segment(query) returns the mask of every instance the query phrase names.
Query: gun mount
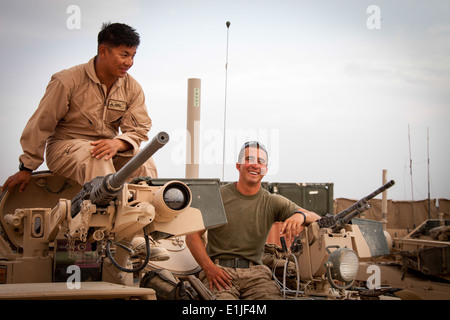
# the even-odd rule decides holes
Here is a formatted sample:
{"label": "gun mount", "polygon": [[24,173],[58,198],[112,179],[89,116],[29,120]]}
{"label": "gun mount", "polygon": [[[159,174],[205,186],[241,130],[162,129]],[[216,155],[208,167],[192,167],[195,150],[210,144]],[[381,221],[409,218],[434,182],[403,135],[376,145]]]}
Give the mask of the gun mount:
{"label": "gun mount", "polygon": [[[42,181],[52,182],[54,178],[65,180],[51,174],[49,178],[34,179],[29,191],[41,194],[40,198],[33,202],[26,198],[34,195],[19,193],[16,188],[3,193],[0,200],[0,276],[0,283],[39,283],[65,281],[67,277],[66,270],[69,266],[77,264],[77,257],[85,257],[84,252],[89,252],[93,260],[89,260],[90,270],[95,269],[97,280],[118,284],[132,285],[134,275],[147,266],[150,253],[149,236],[154,240],[183,235],[208,228],[199,209],[191,207],[192,195],[190,188],[183,182],[171,179],[162,185],[149,185],[150,177],[126,182],[130,175],[169,140],[167,133],[161,132],[119,171],[104,177],[97,177],[85,184],[81,190],[79,184],[65,191],[66,181],[60,191],[63,196],[58,198],[59,191],[52,195],[51,207],[45,198],[51,190]],[[138,261],[133,255],[132,239],[143,236],[145,240],[145,257],[140,256]],[[134,267],[141,260],[140,267]]]}
{"label": "gun mount", "polygon": [[352,286],[358,271],[359,259],[371,258],[371,251],[358,225],[349,223],[353,218],[370,208],[369,201],[382,192],[393,186],[396,183],[392,180],[341,212],[333,216],[326,216],[309,225],[303,229],[291,248],[292,255],[296,257],[295,261],[298,262],[298,273],[301,280],[309,284],[309,290],[316,295],[328,295],[330,286],[338,290],[344,295],[344,291]]}

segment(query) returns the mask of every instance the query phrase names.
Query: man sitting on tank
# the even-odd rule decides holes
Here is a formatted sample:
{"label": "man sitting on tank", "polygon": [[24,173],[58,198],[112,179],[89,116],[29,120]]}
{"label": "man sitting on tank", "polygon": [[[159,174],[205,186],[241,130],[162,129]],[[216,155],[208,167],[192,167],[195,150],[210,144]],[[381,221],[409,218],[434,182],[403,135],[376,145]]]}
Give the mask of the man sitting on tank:
{"label": "man sitting on tank", "polygon": [[268,169],[268,152],[262,144],[254,141],[245,143],[240,151],[236,168],[239,172],[239,181],[221,187],[221,194],[228,223],[222,226],[208,230],[206,249],[202,241],[203,231],[186,236],[186,242],[194,257],[203,269],[199,275],[204,284],[216,294],[217,298],[226,300],[237,299],[281,299],[281,292],[273,280],[270,269],[262,263],[261,259],[267,237],[274,222],[279,221],[284,221],[281,232],[290,240],[294,238],[300,231],[303,225],[311,223],[321,218],[316,213],[303,209],[291,201],[280,195],[272,194],[261,187],[261,181]]}
{"label": "man sitting on tank", "polygon": [[[138,152],[141,142],[148,140],[147,134],[152,124],[147,112],[143,90],[139,84],[128,72],[132,65],[141,39],[136,30],[126,24],[116,23],[105,23],[98,35],[97,55],[88,62],[56,73],[52,76],[38,107],[24,128],[20,141],[23,151],[19,158],[19,171],[8,178],[2,187],[2,191],[17,185],[20,192],[25,189],[31,178],[32,171],[36,170],[44,161],[44,150],[46,163],[49,170],[58,175],[75,180],[81,185],[97,176],[103,176],[117,171]],[[157,172],[153,159],[151,158],[129,178],[140,176],[157,177]]]}

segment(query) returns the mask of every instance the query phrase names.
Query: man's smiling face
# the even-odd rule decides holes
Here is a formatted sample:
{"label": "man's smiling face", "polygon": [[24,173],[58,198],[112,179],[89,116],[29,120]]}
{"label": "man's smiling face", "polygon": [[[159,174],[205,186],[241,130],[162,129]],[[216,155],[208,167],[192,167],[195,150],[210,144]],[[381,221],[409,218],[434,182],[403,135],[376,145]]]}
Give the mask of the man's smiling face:
{"label": "man's smiling face", "polygon": [[107,71],[111,77],[124,77],[129,69],[130,69],[134,62],[134,57],[136,53],[137,49],[136,47],[129,47],[125,45],[121,45],[117,47],[110,47],[106,46],[105,55],[106,59],[105,59],[107,67]]}
{"label": "man's smiling face", "polygon": [[236,167],[239,172],[242,179],[244,181],[251,184],[259,183],[267,172],[268,167],[267,166],[268,157],[265,151],[259,148],[250,146],[245,149],[245,153],[243,158],[237,163],[236,162]]}

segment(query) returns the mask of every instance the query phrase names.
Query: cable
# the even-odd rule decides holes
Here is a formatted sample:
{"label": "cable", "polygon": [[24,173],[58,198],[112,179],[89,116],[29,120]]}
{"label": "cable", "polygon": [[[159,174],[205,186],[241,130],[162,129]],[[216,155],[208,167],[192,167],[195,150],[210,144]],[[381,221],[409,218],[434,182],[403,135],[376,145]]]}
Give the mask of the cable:
{"label": "cable", "polygon": [[[119,265],[114,259],[111,253],[110,248],[110,243],[113,241],[109,238],[106,245],[106,252],[108,257],[114,266],[120,270],[121,271],[129,273],[139,272],[145,268],[150,260],[150,247],[149,238],[145,229],[144,227],[143,232],[144,230],[144,236],[146,247],[146,257],[144,261],[139,267],[132,269],[125,268]],[[118,246],[130,252],[131,252],[131,249],[119,243],[114,243]]]}
{"label": "cable", "polygon": [[[283,294],[283,299],[286,299],[286,293],[295,293],[295,298],[293,299],[298,299],[298,295],[299,293],[303,293],[305,292],[300,290],[300,282],[299,269],[297,257],[292,253],[289,253],[287,258],[286,259],[284,267],[283,276],[283,282],[281,282],[277,278],[275,274],[275,271],[277,264],[275,263],[272,269],[272,276],[280,290]],[[293,257],[296,269],[296,280],[297,286],[296,290],[290,289],[286,286],[287,269],[290,259],[288,258]],[[307,282],[304,287],[305,289],[308,284]]]}
{"label": "cable", "polygon": [[[288,255],[293,257],[295,263],[296,269],[296,281],[297,285],[295,299],[299,298],[298,297],[299,289],[299,284],[300,280],[299,275],[299,271],[297,259],[292,253],[288,253],[290,254]],[[289,263],[289,257],[286,260],[284,268],[283,277],[283,299],[285,299],[286,289],[285,281],[286,282],[287,267]]]}

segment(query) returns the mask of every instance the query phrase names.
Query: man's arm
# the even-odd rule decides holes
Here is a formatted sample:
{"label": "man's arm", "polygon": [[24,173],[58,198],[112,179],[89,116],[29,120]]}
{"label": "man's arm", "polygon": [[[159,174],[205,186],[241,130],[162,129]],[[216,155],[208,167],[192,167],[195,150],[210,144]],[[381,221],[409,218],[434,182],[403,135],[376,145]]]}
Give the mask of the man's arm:
{"label": "man's arm", "polygon": [[24,191],[30,180],[32,171],[37,169],[44,162],[44,152],[47,138],[52,134],[58,122],[64,115],[67,111],[68,107],[68,102],[67,100],[68,92],[59,80],[53,76],[47,86],[46,91],[40,102],[38,107],[27,123],[21,135],[20,142],[24,153],[20,156],[20,160],[28,170],[20,170],[6,180],[2,187],[2,192],[19,184],[19,192]]}
{"label": "man's arm", "polygon": [[232,286],[231,280],[231,276],[227,272],[221,268],[215,265],[208,255],[206,251],[205,247],[201,238],[205,231],[199,231],[201,232],[186,235],[186,243],[193,256],[197,262],[201,266],[205,273],[209,281],[210,290],[213,290],[214,285],[218,290],[227,289]]}
{"label": "man's arm", "polygon": [[280,234],[286,233],[286,238],[292,240],[300,233],[302,225],[307,225],[321,218],[319,215],[311,211],[301,208],[299,208],[294,214],[283,223],[282,228]]}
{"label": "man's arm", "polygon": [[36,170],[44,161],[44,156],[47,138],[52,135],[58,123],[64,116],[67,112],[69,107],[69,91],[61,82],[57,77],[53,76],[49,82],[45,92],[37,108],[27,123],[21,135],[20,142],[24,153],[19,157],[21,162],[29,169]]}

